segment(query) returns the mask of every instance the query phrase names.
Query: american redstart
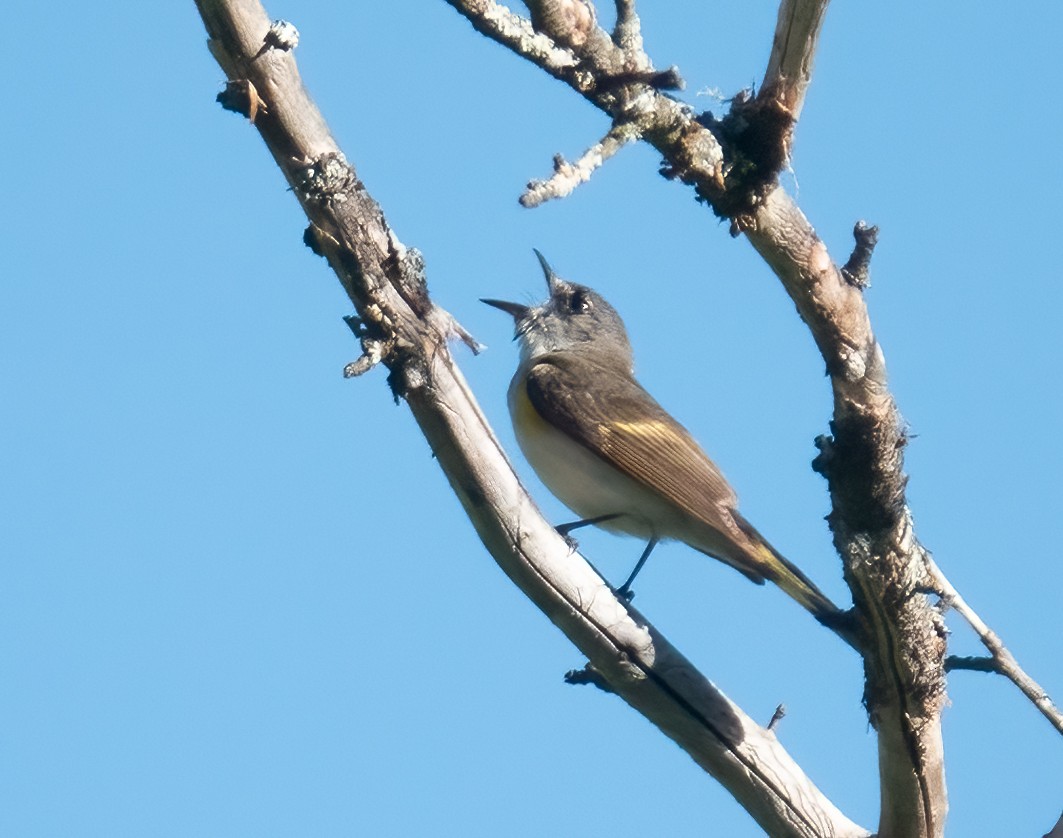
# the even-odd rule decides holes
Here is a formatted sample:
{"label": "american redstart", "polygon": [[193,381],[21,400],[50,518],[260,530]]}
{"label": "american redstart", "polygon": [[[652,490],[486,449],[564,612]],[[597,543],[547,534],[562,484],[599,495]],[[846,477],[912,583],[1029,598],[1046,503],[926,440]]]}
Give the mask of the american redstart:
{"label": "american redstart", "polygon": [[795,566],[776,551],[738,511],[735,491],[687,430],[668,414],[634,378],[632,349],[623,322],[613,307],[594,290],[559,278],[536,250],[546,278],[550,297],[537,307],[485,298],[483,302],[513,315],[521,359],[507,395],[516,437],[524,455],[547,487],[582,519],[557,529],[563,534],[587,523],[647,540],[647,545],[631,575],[617,593],[630,597],[630,586],[656,544],[663,539],[675,539],[731,566],[759,585],[770,579],[813,614],[826,622],[840,610]]}

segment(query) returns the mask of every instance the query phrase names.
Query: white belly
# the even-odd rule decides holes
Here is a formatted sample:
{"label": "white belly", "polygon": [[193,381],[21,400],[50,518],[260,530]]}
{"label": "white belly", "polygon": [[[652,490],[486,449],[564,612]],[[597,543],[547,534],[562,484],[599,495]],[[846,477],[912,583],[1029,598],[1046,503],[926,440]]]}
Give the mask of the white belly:
{"label": "white belly", "polygon": [[598,525],[605,529],[648,539],[652,537],[665,538],[675,537],[678,526],[674,507],[660,501],[657,496],[543,420],[532,407],[522,387],[517,387],[516,380],[510,390],[510,406],[516,438],[524,455],[544,484],[582,520],[608,515],[620,516]]}

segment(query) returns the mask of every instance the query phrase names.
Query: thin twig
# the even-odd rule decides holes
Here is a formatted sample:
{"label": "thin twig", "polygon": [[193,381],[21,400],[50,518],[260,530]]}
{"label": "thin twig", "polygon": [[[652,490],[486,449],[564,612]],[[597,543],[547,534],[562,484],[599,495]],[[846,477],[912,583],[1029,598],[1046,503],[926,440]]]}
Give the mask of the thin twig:
{"label": "thin twig", "polygon": [[520,203],[527,208],[535,207],[549,200],[563,198],[572,192],[577,186],[588,181],[595,170],[625,145],[638,139],[639,135],[637,128],[629,123],[620,123],[614,125],[602,140],[592,146],[574,163],[567,162],[558,154],[554,159],[554,173],[548,180],[536,180],[529,183],[526,190],[519,199]]}
{"label": "thin twig", "polygon": [[[983,644],[990,653],[995,664],[994,670],[1010,680],[1021,690],[1059,732],[1063,735],[1063,715],[1050,698],[1047,692],[1022,669],[998,636],[989,628],[952,585],[933,560],[928,557],[927,565],[935,590],[943,599],[946,605],[957,611],[978,635]],[[975,668],[962,666],[957,668]]]}

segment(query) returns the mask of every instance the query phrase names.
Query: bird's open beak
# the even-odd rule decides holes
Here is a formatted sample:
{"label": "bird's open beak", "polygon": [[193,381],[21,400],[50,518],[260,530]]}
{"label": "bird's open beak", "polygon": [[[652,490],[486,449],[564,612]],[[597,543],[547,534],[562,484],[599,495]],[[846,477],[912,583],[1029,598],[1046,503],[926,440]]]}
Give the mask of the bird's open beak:
{"label": "bird's open beak", "polygon": [[[518,324],[527,317],[532,308],[523,304],[492,299],[481,299],[482,302],[506,312],[510,314]],[[555,295],[564,283],[554,272],[545,258],[537,249],[532,249],[541,265],[551,296]]]}
{"label": "bird's open beak", "polygon": [[504,301],[492,299],[481,299],[482,302],[496,308],[508,313],[517,321],[523,319],[529,313],[529,307],[518,303]]}
{"label": "bird's open beak", "polygon": [[560,291],[560,285],[564,283],[549,264],[541,252],[533,248],[533,250],[542,268],[547,284],[551,298]]}

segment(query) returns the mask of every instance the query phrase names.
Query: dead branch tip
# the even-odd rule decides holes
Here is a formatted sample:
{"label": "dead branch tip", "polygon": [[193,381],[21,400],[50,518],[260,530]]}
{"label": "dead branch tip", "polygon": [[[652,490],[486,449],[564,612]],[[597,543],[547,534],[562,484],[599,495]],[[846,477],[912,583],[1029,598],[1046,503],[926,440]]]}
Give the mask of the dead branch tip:
{"label": "dead branch tip", "polygon": [[584,668],[576,670],[571,670],[565,674],[564,679],[565,683],[572,685],[589,685],[594,686],[607,693],[613,693],[615,692],[603,675],[589,663]]}
{"label": "dead branch tip", "polygon": [[534,208],[551,199],[559,199],[567,196],[579,185],[588,181],[595,170],[599,168],[623,146],[639,138],[639,132],[635,125],[627,123],[616,123],[602,139],[591,147],[574,163],[568,163],[560,153],[553,158],[554,174],[546,180],[534,180],[529,183],[525,191],[519,198],[521,205],[527,208]]}
{"label": "dead branch tip", "polygon": [[869,226],[862,220],[856,223],[853,232],[855,246],[849,259],[840,270],[845,281],[854,287],[862,289],[869,287],[870,283],[869,268],[874,249],[877,243],[879,228],[873,225]]}
{"label": "dead branch tip", "polygon": [[784,704],[780,703],[774,712],[767,726],[767,730],[771,731],[775,729],[778,724],[785,716],[787,711]]}

